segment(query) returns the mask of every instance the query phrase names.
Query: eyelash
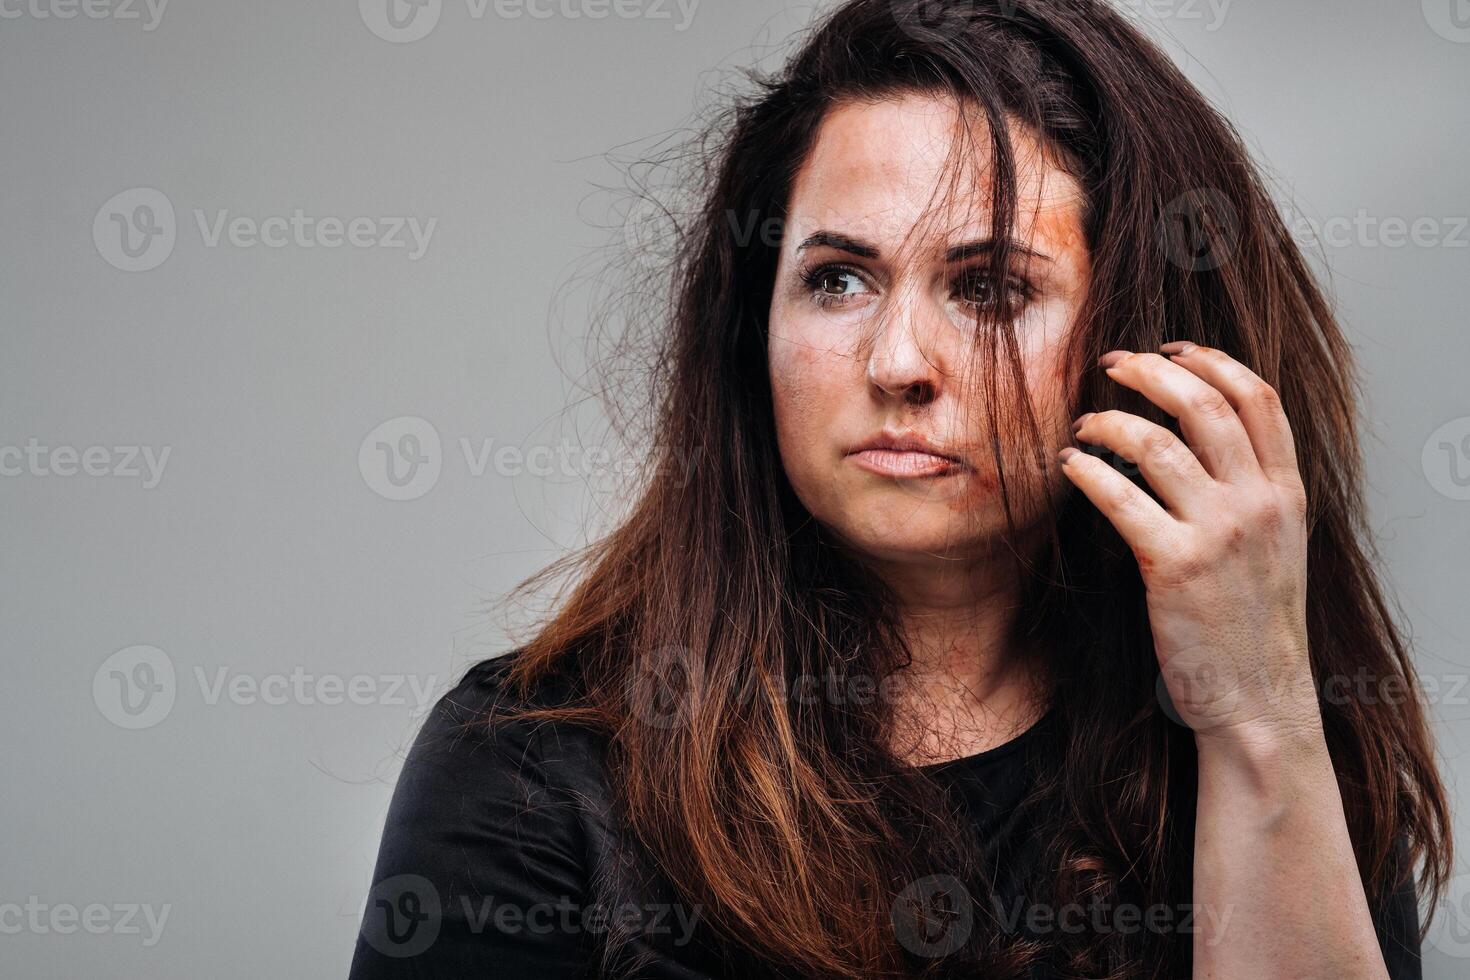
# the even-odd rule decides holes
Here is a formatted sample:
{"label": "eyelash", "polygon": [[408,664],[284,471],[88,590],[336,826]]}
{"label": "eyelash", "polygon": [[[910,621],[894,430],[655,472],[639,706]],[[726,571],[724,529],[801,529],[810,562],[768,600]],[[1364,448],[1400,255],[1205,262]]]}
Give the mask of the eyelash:
{"label": "eyelash", "polygon": [[[838,264],[826,264],[801,272],[800,277],[815,302],[824,309],[845,305],[846,296],[828,293],[820,288],[823,280],[833,274],[849,275],[864,280],[863,274],[853,266]],[[1009,282],[1008,295],[1016,298],[1017,313],[1033,298],[1034,290],[1030,282],[1023,278],[1012,276]],[[994,282],[988,270],[968,269],[955,278],[953,284],[958,290],[968,278],[985,278]],[[962,300],[967,306],[974,308],[983,305],[974,301]]]}

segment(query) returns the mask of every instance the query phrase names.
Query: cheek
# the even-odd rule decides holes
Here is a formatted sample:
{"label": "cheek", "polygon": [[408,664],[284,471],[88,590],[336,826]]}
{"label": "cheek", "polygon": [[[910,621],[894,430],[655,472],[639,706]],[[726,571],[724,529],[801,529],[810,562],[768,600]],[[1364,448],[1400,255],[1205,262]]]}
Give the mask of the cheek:
{"label": "cheek", "polygon": [[[996,426],[1007,487],[1013,496],[1013,505],[1029,511],[1043,494],[1051,493],[1061,478],[1059,469],[1050,465],[1057,451],[1071,443],[1068,393],[1073,366],[1066,360],[1064,347],[1074,308],[1066,302],[1058,302],[1036,312],[1036,316],[1019,351],[1026,392],[1041,439],[1039,450],[1029,426],[1018,420],[1014,424],[1002,418]],[[1000,476],[992,455],[986,453],[962,492],[947,502],[952,510],[989,514],[999,503]],[[976,393],[973,416],[983,420],[987,403],[983,395]],[[991,437],[989,424],[982,421],[976,439],[986,446]],[[1018,514],[1024,524],[1028,514]]]}
{"label": "cheek", "polygon": [[832,357],[816,346],[786,331],[773,329],[770,339],[768,360],[778,443],[789,472],[793,460],[810,459],[810,451],[828,429],[823,411],[833,403],[822,386],[833,384],[834,372],[830,369]]}
{"label": "cheek", "polygon": [[1031,342],[1022,349],[1023,364],[1032,407],[1043,433],[1053,433],[1058,425],[1066,426],[1071,420],[1064,417],[1068,410],[1068,400],[1075,367],[1067,359],[1066,349],[1079,311],[1077,304],[1071,296],[1052,300],[1038,310],[1036,329],[1031,334]]}
{"label": "cheek", "polygon": [[1033,410],[1044,433],[1054,434],[1060,429],[1069,427],[1068,408],[1068,395],[1071,367],[1056,349],[1049,349],[1029,373],[1028,380],[1032,396]]}

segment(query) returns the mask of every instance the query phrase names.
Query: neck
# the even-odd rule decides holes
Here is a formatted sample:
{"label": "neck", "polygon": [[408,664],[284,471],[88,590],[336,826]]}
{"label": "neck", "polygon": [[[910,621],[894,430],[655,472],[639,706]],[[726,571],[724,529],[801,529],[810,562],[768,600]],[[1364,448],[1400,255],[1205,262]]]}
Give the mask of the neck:
{"label": "neck", "polygon": [[897,598],[901,629],[913,659],[897,676],[895,751],[915,766],[976,754],[1009,740],[1033,724],[1044,711],[1045,687],[1038,652],[1015,633],[1023,585],[1008,551],[970,562],[875,563],[873,567]]}

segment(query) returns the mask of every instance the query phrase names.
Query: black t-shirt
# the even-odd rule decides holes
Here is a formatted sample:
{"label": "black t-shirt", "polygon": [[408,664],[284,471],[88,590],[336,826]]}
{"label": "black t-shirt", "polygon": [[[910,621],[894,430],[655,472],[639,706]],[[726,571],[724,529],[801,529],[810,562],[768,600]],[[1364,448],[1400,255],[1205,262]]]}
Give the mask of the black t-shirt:
{"label": "black t-shirt", "polygon": [[[610,823],[602,739],[580,726],[527,722],[477,726],[506,694],[501,681],[509,656],[476,665],[433,709],[408,755],[392,800],[350,975],[353,980],[420,978],[528,977],[543,980],[597,976],[610,929],[633,935],[636,941],[618,948],[620,970],[637,956],[634,975],[652,980],[702,980],[775,974],[717,945],[697,906],[681,901],[657,875],[642,880],[636,894],[608,891],[605,882],[628,880],[628,857]],[[1033,933],[1110,921],[1107,909],[1052,910],[1027,900],[1024,884],[1039,859],[1037,844],[1022,807],[1055,719],[1050,713],[1024,734],[977,755],[925,767],[925,771],[949,789],[980,840],[996,886],[989,899],[1003,928]],[[1417,903],[1410,883],[1374,919],[1392,980],[1421,980]],[[1162,906],[1138,911],[1133,928],[1188,928],[1184,910]],[[937,955],[933,937],[915,934],[904,941],[918,955]],[[779,910],[772,910],[772,928],[780,928]]]}

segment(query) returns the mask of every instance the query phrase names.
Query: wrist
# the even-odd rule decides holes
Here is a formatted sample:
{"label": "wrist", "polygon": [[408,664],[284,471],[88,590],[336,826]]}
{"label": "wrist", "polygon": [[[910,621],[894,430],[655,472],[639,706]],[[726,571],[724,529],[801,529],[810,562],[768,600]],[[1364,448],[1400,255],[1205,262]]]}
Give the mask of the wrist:
{"label": "wrist", "polygon": [[1229,785],[1233,799],[1243,805],[1250,801],[1268,805],[1275,814],[1281,815],[1290,803],[1311,797],[1306,788],[1319,785],[1336,787],[1336,778],[1319,711],[1286,720],[1263,721],[1196,733],[1200,778]]}

